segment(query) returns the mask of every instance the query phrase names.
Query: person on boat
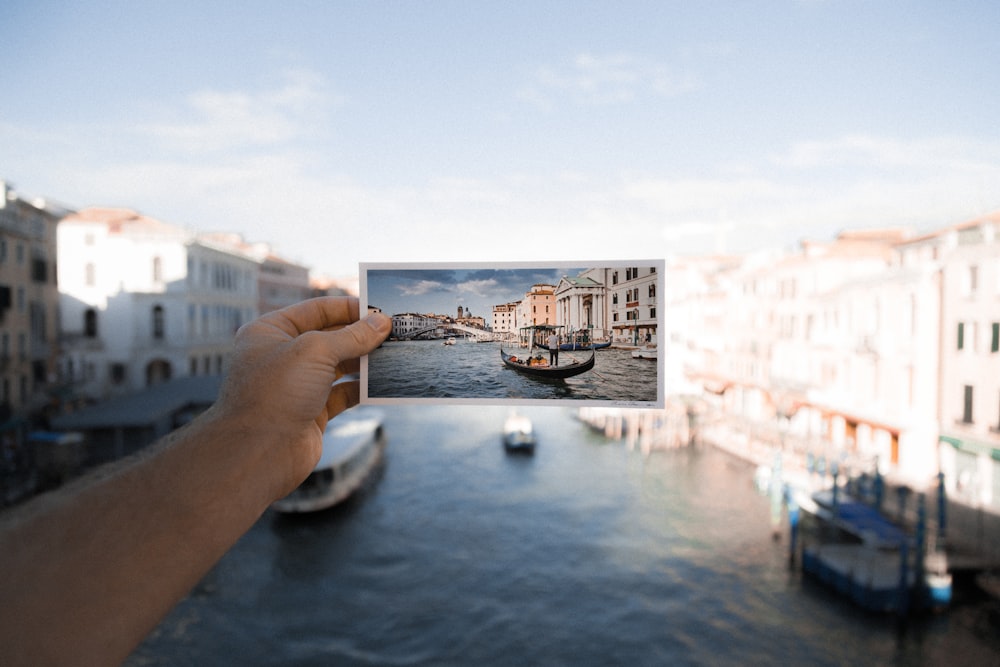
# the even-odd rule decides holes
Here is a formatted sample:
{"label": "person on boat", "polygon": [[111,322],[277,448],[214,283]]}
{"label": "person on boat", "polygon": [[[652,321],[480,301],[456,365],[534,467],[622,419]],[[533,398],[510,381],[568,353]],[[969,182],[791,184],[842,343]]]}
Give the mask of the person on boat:
{"label": "person on boat", "polygon": [[0,649],[3,665],[120,664],[276,499],[286,496],[308,476],[321,455],[323,431],[329,419],[359,402],[358,381],[335,381],[360,369],[360,357],[375,349],[391,332],[391,319],[380,313],[359,320],[359,300],[345,296],[313,299],[262,316],[237,331],[231,368],[215,404],[192,422],[133,457],[108,466],[0,515]]}
{"label": "person on boat", "polygon": [[554,331],[548,336],[549,362],[551,366],[558,366],[559,346],[559,335]]}

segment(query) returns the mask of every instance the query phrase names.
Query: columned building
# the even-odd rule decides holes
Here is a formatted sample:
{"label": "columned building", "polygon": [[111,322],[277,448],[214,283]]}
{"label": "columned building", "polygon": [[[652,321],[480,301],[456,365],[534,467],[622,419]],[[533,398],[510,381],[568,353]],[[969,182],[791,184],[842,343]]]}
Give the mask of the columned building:
{"label": "columned building", "polygon": [[605,282],[610,269],[590,269],[574,277],[563,277],[555,288],[557,323],[566,327],[566,334],[582,330],[588,331],[593,340],[601,340],[609,335],[607,293]]}

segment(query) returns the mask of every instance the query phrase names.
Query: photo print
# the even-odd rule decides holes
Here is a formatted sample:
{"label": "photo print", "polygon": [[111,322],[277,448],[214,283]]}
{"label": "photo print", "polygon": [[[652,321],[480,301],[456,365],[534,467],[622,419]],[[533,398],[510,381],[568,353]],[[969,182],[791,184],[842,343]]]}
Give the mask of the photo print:
{"label": "photo print", "polygon": [[393,319],[392,333],[380,347],[361,360],[361,401],[370,404],[413,403],[520,405],[570,401],[575,406],[664,407],[663,359],[659,356],[663,309],[663,260],[521,263],[365,263],[360,268],[360,303]]}

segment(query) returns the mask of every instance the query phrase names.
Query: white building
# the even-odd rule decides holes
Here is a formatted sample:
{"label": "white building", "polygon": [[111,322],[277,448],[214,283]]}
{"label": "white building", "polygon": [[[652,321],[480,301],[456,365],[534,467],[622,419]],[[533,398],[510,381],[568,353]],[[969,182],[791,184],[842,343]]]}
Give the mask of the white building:
{"label": "white building", "polygon": [[655,266],[608,268],[605,284],[610,295],[609,311],[611,328],[614,342],[632,345],[642,345],[646,343],[658,343],[657,334],[657,310],[659,302],[657,291],[657,270]]}
{"label": "white building", "polygon": [[555,288],[556,308],[556,322],[566,328],[565,333],[570,334],[575,331],[585,330],[589,332],[592,340],[604,340],[610,333],[608,322],[609,315],[607,282],[610,269],[589,269],[574,277],[563,277]]}
{"label": "white building", "polygon": [[130,392],[176,377],[223,373],[227,366],[235,330],[258,315],[258,263],[253,259],[217,241],[201,240],[184,230],[125,209],[88,208],[65,218],[58,227],[60,310],[64,349],[62,376],[80,395],[95,399]]}
{"label": "white building", "polygon": [[949,227],[927,237],[921,247],[915,249],[938,259],[941,265],[941,292],[942,296],[939,411],[940,427],[940,462],[949,492],[974,506],[986,506],[1000,509],[1000,211]]}
{"label": "white building", "polygon": [[503,304],[494,305],[492,309],[492,331],[496,334],[503,336],[507,336],[512,334],[516,334],[518,326],[517,317],[517,311],[519,302],[511,302]]}

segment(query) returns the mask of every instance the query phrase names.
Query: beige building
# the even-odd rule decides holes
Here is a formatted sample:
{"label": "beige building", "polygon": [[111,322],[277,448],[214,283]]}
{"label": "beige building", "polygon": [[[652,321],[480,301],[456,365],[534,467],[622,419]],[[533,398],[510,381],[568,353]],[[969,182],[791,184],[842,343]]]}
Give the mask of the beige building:
{"label": "beige building", "polygon": [[56,229],[61,213],[40,200],[28,201],[20,197],[8,183],[0,180],[0,437],[6,447],[23,445],[26,431],[50,401],[59,349],[57,331],[59,298],[56,272],[57,264]]}
{"label": "beige building", "polygon": [[518,328],[546,324],[553,325],[557,324],[556,309],[555,286],[546,284],[534,284],[519,303],[517,309],[516,320]]}

